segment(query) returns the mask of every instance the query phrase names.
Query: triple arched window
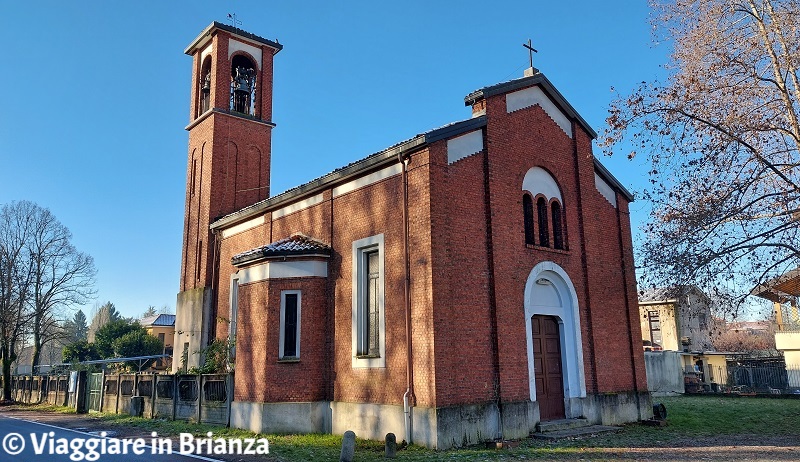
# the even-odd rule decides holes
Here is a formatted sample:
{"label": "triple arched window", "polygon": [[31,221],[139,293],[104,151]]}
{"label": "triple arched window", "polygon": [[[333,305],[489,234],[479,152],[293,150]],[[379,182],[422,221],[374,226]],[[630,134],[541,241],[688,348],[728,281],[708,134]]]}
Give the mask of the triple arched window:
{"label": "triple arched window", "polygon": [[524,235],[526,244],[563,250],[567,249],[565,218],[563,201],[559,187],[551,175],[541,167],[534,167],[527,172],[523,181],[523,199]]}

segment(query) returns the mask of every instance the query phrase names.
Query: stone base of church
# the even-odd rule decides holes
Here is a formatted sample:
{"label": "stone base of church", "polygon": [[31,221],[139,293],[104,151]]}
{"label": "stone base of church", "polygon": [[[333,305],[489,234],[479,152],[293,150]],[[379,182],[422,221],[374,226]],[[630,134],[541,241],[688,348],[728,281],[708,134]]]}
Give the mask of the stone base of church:
{"label": "stone base of church", "polygon": [[651,397],[649,392],[621,392],[617,393],[610,393],[589,395],[585,398],[571,399],[570,404],[575,400],[575,407],[580,410],[580,415],[586,418],[593,424],[610,425],[618,425],[652,418],[653,414]]}
{"label": "stone base of church", "polygon": [[[398,441],[410,441],[406,433],[405,415],[401,405],[337,402],[275,403],[258,403],[235,401],[231,407],[231,426],[261,433],[325,433],[342,434],[350,429],[361,439],[384,440],[386,433],[394,433]],[[413,443],[435,449],[446,449],[471,445],[500,438],[509,439],[523,439],[535,430],[540,418],[538,402],[526,401],[506,402],[499,407],[495,402],[434,408],[417,406],[411,409]],[[591,395],[584,398],[571,398],[566,401],[566,418],[586,417],[592,424],[617,425],[652,418],[652,403],[649,393],[621,392]]]}
{"label": "stone base of church", "polygon": [[230,420],[230,426],[255,432],[280,434],[297,433],[331,433],[330,403],[326,401],[316,402],[257,403],[251,402],[235,401],[231,403]]}

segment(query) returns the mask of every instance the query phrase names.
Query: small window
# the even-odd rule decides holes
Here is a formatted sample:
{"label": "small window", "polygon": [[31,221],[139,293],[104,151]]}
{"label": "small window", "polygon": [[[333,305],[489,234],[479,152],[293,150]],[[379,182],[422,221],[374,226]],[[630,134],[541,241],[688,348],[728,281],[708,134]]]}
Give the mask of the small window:
{"label": "small window", "polygon": [[551,209],[553,233],[553,245],[555,249],[564,249],[563,229],[562,222],[562,212],[560,204],[554,200],[551,205]]}
{"label": "small window", "polygon": [[548,215],[546,200],[541,196],[537,201],[537,210],[539,233],[539,245],[543,247],[549,247],[550,243],[549,242]]}
{"label": "small window", "polygon": [[524,229],[525,233],[525,244],[536,245],[534,226],[534,219],[533,200],[529,194],[524,194],[523,197]]}
{"label": "small window", "polygon": [[662,336],[660,322],[660,316],[658,311],[649,311],[648,314],[649,323],[651,339],[654,349],[658,347],[662,347]]}
{"label": "small window", "polygon": [[279,359],[292,359],[299,358],[300,354],[300,331],[301,309],[301,292],[296,290],[281,291],[280,338],[279,340],[280,344]]}
{"label": "small window", "polygon": [[383,235],[372,237],[353,242],[353,367],[385,367],[384,266]]}

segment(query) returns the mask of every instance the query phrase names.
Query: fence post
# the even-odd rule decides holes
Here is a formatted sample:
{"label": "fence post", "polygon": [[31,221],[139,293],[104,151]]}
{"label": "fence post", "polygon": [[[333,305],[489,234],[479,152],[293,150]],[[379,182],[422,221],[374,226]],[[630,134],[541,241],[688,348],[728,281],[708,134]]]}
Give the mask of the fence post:
{"label": "fence post", "polygon": [[121,390],[122,374],[118,372],[117,377],[117,388],[116,392],[115,409],[114,413],[119,415],[119,404],[121,396]]}
{"label": "fence post", "polygon": [[172,420],[176,420],[177,406],[177,401],[179,397],[178,392],[178,381],[179,377],[177,374],[173,374],[173,378],[172,383],[173,387],[172,400]]}
{"label": "fence post", "polygon": [[203,375],[198,373],[196,381],[198,386],[197,407],[197,422],[202,424],[202,401],[203,391],[202,387],[203,383]]}
{"label": "fence post", "polygon": [[226,423],[226,427],[230,427],[231,417],[231,412],[234,389],[234,378],[233,373],[227,373],[225,382],[226,392],[226,404],[227,412]]}

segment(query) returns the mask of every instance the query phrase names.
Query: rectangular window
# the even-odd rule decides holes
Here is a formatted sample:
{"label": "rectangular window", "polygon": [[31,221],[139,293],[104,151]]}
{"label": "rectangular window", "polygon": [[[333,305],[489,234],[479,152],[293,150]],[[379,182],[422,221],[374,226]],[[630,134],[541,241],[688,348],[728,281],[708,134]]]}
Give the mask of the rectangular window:
{"label": "rectangular window", "polygon": [[662,345],[662,338],[660,324],[660,317],[658,311],[649,311],[648,316],[650,328],[651,341],[654,347],[658,346],[661,347]]}
{"label": "rectangular window", "polygon": [[378,250],[374,250],[364,253],[364,261],[365,269],[363,272],[364,281],[360,281],[366,289],[366,295],[363,300],[364,305],[362,309],[364,314],[358,351],[358,355],[365,356],[380,357],[380,352],[379,343],[380,339],[379,322],[380,310],[378,305],[379,293],[378,289],[379,285],[379,266],[378,262],[379,254]]}
{"label": "rectangular window", "polygon": [[301,291],[297,290],[287,290],[281,292],[281,315],[280,320],[279,359],[295,359],[300,357],[300,331],[301,309]]}
{"label": "rectangular window", "polygon": [[355,241],[353,246],[353,367],[385,367],[385,334],[384,301],[384,265],[383,234]]}

